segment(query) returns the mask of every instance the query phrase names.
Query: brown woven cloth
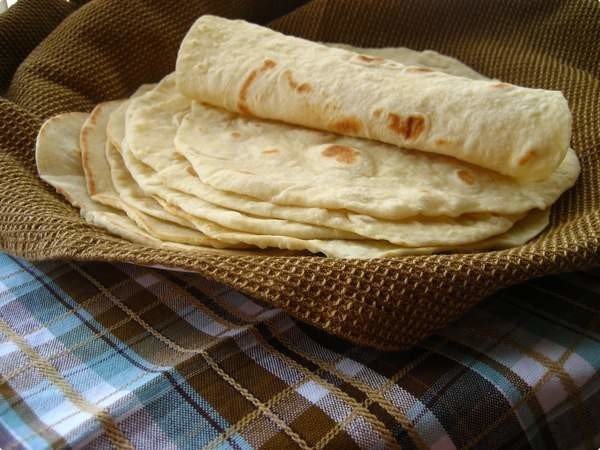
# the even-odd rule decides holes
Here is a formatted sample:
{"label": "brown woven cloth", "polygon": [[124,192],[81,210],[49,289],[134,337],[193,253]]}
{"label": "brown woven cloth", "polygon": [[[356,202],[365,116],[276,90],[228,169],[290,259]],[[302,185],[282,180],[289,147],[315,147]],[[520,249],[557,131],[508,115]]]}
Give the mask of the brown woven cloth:
{"label": "brown woven cloth", "polygon": [[[4,14],[0,15],[0,93],[6,88],[19,64],[68,14],[75,10],[76,6],[63,0],[20,0]],[[39,15],[42,10],[44,15]]]}
{"label": "brown woven cloth", "polygon": [[[462,314],[482,297],[498,289],[539,275],[580,268],[599,262],[600,236],[600,47],[597,42],[600,25],[600,3],[588,0],[557,1],[439,0],[313,0],[308,2],[272,0],[143,1],[95,0],[75,11],[20,65],[8,90],[8,99],[0,99],[0,248],[31,259],[63,258],[109,260],[192,269],[282,309],[293,316],[358,343],[389,350],[408,346]],[[485,74],[518,84],[562,90],[569,100],[575,119],[573,145],[580,157],[584,169],[576,187],[563,196],[553,210],[551,228],[530,244],[512,250],[463,255],[440,255],[383,260],[340,260],[317,257],[247,257],[185,254],[149,248],[124,241],[84,223],[74,209],[37,178],[33,159],[35,135],[42,119],[63,111],[88,110],[99,101],[128,95],[141,83],[155,81],[173,69],[178,44],[195,17],[207,12],[261,22],[277,18],[271,25],[278,30],[321,41],[340,41],[363,46],[406,46],[418,49],[432,48],[459,58]],[[39,1],[26,4],[44,20],[44,10]]]}

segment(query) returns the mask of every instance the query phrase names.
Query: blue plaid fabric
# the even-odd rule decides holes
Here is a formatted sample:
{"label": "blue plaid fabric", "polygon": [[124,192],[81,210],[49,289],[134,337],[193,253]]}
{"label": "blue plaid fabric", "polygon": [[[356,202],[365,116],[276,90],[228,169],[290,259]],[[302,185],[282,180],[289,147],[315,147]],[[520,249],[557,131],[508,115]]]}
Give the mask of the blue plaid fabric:
{"label": "blue plaid fabric", "polygon": [[59,262],[31,263],[0,253],[0,447],[4,449],[86,448],[227,449],[280,448],[537,449],[591,449],[600,447],[600,272],[594,271],[540,279],[499,293],[481,304],[462,319],[406,352],[381,352],[352,345],[297,322],[279,310],[268,307],[198,275],[125,265]]}

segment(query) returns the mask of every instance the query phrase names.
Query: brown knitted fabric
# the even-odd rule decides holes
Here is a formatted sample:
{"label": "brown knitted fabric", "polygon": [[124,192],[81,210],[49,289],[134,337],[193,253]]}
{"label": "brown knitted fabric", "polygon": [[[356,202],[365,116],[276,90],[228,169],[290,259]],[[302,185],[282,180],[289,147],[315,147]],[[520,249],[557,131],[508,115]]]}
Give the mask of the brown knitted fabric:
{"label": "brown knitted fabric", "polygon": [[[583,268],[599,261],[600,235],[600,47],[597,42],[600,25],[600,3],[588,0],[453,0],[314,0],[305,2],[273,0],[154,0],[95,0],[75,11],[19,66],[8,92],[8,99],[0,100],[0,248],[31,259],[62,258],[107,260],[192,269],[289,312],[293,316],[358,343],[389,349],[408,346],[455,318],[492,291],[539,275]],[[198,256],[149,248],[126,242],[82,222],[77,211],[37,178],[33,158],[35,136],[41,120],[59,112],[90,109],[96,102],[128,95],[141,83],[156,81],[173,69],[178,44],[195,17],[207,12],[261,22],[277,18],[271,25],[278,30],[321,41],[341,41],[364,46],[406,46],[418,49],[432,48],[459,58],[485,74],[518,84],[562,90],[569,100],[575,119],[573,143],[584,168],[577,186],[566,194],[553,209],[551,228],[529,245],[506,251],[461,255],[440,255],[381,260],[340,260],[317,257],[282,257]],[[40,3],[28,2],[24,5],[44,18]]]}
{"label": "brown knitted fabric", "polygon": [[0,15],[0,93],[6,88],[20,62],[65,18],[69,14],[76,9],[76,5],[69,3],[64,0],[20,0],[4,14]]}

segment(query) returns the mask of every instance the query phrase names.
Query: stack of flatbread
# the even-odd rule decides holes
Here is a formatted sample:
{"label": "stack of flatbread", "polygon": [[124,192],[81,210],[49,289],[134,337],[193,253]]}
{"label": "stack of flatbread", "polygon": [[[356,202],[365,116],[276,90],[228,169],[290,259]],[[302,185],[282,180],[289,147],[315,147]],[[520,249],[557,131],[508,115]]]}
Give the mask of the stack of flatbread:
{"label": "stack of flatbread", "polygon": [[192,27],[180,46],[176,70],[155,85],[143,85],[130,99],[101,103],[90,113],[66,113],[46,120],[38,135],[36,154],[39,175],[78,208],[86,221],[124,238],[152,246],[186,251],[259,252],[265,249],[319,253],[332,257],[361,258],[499,249],[522,245],[548,226],[550,206],[576,181],[580,168],[575,152],[569,148],[572,115],[561,92],[525,88],[486,78],[456,60],[432,51],[417,52],[404,48],[361,49],[337,44],[325,45],[285,35],[245,22],[204,15]]}

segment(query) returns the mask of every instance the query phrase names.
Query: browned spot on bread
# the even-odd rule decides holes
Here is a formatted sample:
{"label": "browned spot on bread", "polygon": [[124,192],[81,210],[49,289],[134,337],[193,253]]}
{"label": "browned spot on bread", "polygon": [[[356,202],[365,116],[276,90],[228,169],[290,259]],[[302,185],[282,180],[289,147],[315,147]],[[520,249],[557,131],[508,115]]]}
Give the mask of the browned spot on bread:
{"label": "browned spot on bread", "polygon": [[290,70],[285,70],[287,71],[283,72],[283,75],[292,89],[294,89],[298,88],[298,83],[294,78],[292,75],[292,71]]}
{"label": "browned spot on bread", "polygon": [[406,127],[407,131],[406,135],[407,139],[414,139],[418,137],[423,132],[424,128],[424,120],[422,117],[414,116],[409,116],[406,120]]}
{"label": "browned spot on bread", "polygon": [[345,146],[337,145],[331,145],[322,151],[322,155],[326,157],[334,158],[338,162],[346,164],[352,164],[356,159],[358,154],[353,148]]}
{"label": "browned spot on bread", "polygon": [[284,73],[284,77],[285,77],[288,83],[293,89],[297,89],[298,85],[298,84],[295,79],[294,79],[290,70],[286,70]]}
{"label": "browned spot on bread", "polygon": [[265,59],[262,65],[257,69],[252,70],[243,83],[239,93],[238,100],[238,104],[237,104],[239,112],[248,115],[252,115],[252,112],[249,108],[246,102],[249,89],[253,82],[257,79],[259,75],[272,68],[276,66],[276,62],[270,59]]}
{"label": "browned spot on bread", "polygon": [[192,166],[188,166],[186,167],[186,171],[189,175],[196,176],[197,176],[197,174],[195,170],[194,170]]}
{"label": "browned spot on bread", "polygon": [[494,89],[503,89],[507,88],[512,87],[512,85],[508,83],[500,82],[501,83],[496,83],[491,85],[490,87]]}
{"label": "browned spot on bread", "polygon": [[245,115],[250,116],[252,115],[252,112],[246,104],[244,103],[239,102],[238,104],[238,108],[239,112]]}
{"label": "browned spot on bread", "polygon": [[470,171],[463,169],[461,169],[457,171],[457,176],[468,185],[472,185],[475,183],[475,179],[473,175]]}
{"label": "browned spot on bread", "polygon": [[280,153],[279,152],[279,150],[275,148],[271,149],[266,149],[261,152],[264,154],[271,155]]}
{"label": "browned spot on bread", "polygon": [[265,60],[263,63],[261,70],[265,70],[270,69],[276,66],[276,62],[274,60],[270,59],[265,59]]}
{"label": "browned spot on bread", "polygon": [[241,133],[237,132],[232,132],[231,134],[231,138],[232,137],[236,139],[239,139],[241,137]]}
{"label": "browned spot on bread", "polygon": [[336,131],[342,134],[357,134],[361,130],[362,126],[361,121],[354,117],[346,117],[336,121],[332,124],[332,128]]}
{"label": "browned spot on bread", "polygon": [[240,91],[238,101],[238,108],[239,112],[249,115],[251,115],[251,112],[246,103],[247,95],[250,85],[254,82],[258,75],[258,72],[254,69],[248,76],[244,82]]}
{"label": "browned spot on bread", "polygon": [[298,83],[293,77],[292,73],[289,69],[284,72],[284,76],[286,79],[291,88],[295,90],[299,93],[306,93],[311,91],[312,89],[309,83],[301,83],[303,84]]}
{"label": "browned spot on bread", "polygon": [[399,134],[404,134],[404,123],[400,116],[396,114],[392,113],[388,113],[388,128],[389,128],[393,131]]}
{"label": "browned spot on bread", "polygon": [[537,157],[537,152],[535,149],[531,149],[527,151],[526,150],[525,154],[518,159],[518,164],[522,166],[527,164],[533,159]]}
{"label": "browned spot on bread", "polygon": [[302,83],[299,87],[298,85],[297,91],[300,93],[307,93],[313,90],[309,83]]}
{"label": "browned spot on bread", "polygon": [[440,138],[439,138],[435,140],[435,144],[440,145],[445,145],[449,143],[446,139]]}
{"label": "browned spot on bread", "polygon": [[407,140],[413,140],[419,137],[424,130],[425,126],[424,119],[419,116],[410,116],[403,118],[396,114],[390,113],[388,116],[388,126],[392,131],[403,136]]}
{"label": "browned spot on bread", "polygon": [[433,72],[433,69],[425,67],[418,66],[416,67],[408,67],[405,71],[409,73],[424,73]]}
{"label": "browned spot on bread", "polygon": [[375,62],[379,62],[384,61],[384,59],[380,57],[375,57],[361,54],[356,57],[362,61],[369,63]]}
{"label": "browned spot on bread", "polygon": [[380,118],[383,112],[381,108],[374,110],[372,114],[375,118]]}

